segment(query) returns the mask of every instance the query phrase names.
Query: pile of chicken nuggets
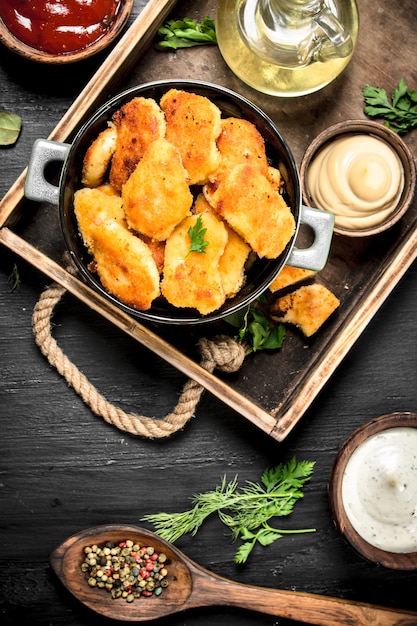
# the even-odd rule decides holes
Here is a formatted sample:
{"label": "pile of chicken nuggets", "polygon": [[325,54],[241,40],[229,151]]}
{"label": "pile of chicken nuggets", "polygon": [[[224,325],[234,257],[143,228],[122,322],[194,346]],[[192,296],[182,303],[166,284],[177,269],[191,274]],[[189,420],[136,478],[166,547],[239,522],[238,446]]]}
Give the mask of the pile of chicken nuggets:
{"label": "pile of chicken nuggets", "polygon": [[[97,273],[104,288],[124,303],[142,311],[148,310],[160,295],[174,307],[196,309],[202,316],[219,309],[227,299],[236,295],[246,282],[245,268],[249,257],[271,259],[278,258],[295,233],[295,219],[283,196],[283,182],[279,170],[268,163],[263,137],[251,122],[235,117],[222,118],[220,109],[207,97],[172,88],[157,102],[154,98],[134,97],[115,112],[107,126],[90,145],[84,157],[81,188],[74,193],[74,210],[83,242],[93,258],[90,268]],[[198,232],[205,242],[201,249],[193,247],[193,233]]]}

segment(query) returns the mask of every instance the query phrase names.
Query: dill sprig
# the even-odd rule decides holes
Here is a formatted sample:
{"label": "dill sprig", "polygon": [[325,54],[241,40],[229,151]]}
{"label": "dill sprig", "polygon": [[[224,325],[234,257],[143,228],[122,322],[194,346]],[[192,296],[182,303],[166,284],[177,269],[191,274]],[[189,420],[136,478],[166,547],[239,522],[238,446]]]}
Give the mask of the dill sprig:
{"label": "dill sprig", "polygon": [[244,563],[256,544],[267,546],[284,535],[314,532],[315,529],[283,530],[272,527],[268,522],[274,517],[287,516],[292,512],[297,501],[303,497],[302,487],[310,479],[314,466],[314,462],[304,461],[298,463],[294,457],[286,464],[279,464],[275,468],[264,470],[259,483],[247,481],[243,487],[239,488],[237,475],[229,482],[225,475],[220,484],[213,490],[195,495],[191,500],[192,508],[183,512],[175,513],[160,513],[143,516],[142,520],[153,524],[157,534],[167,541],[174,542],[186,534],[195,535],[205,520],[216,512],[221,522],[231,530],[233,540],[239,539],[243,542],[238,549],[235,558],[235,563]]}

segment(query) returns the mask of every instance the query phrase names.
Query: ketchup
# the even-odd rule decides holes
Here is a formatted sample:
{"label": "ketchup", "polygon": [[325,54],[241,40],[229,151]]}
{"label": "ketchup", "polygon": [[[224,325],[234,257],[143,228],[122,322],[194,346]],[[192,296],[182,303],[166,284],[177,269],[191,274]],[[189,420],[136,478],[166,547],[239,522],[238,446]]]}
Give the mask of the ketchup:
{"label": "ketchup", "polygon": [[1,0],[0,9],[0,16],[9,31],[22,42],[34,48],[48,53],[61,55],[84,49],[103,37],[107,33],[117,14],[122,0]]}

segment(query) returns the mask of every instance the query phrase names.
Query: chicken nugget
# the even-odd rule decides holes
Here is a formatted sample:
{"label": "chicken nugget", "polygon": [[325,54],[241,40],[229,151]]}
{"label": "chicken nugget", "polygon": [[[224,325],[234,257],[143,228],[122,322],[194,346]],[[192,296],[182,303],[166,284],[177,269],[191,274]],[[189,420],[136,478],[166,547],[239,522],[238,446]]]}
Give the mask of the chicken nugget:
{"label": "chicken nugget", "polygon": [[104,182],[111,160],[116,149],[117,137],[117,131],[114,125],[110,124],[106,129],[101,132],[88,148],[83,160],[82,176],[81,183],[89,187],[96,187],[100,185]]}
{"label": "chicken nugget", "polygon": [[138,233],[159,241],[167,239],[179,222],[186,217],[190,210],[194,199],[187,183],[187,173],[183,167],[179,151],[171,143],[164,139],[157,139],[149,145],[144,155],[124,186],[122,192],[124,210],[129,227]]}
{"label": "chicken nugget", "polygon": [[[163,278],[161,284],[162,295],[174,306],[182,308],[194,308],[204,315],[216,310],[225,302],[225,296],[219,266],[219,262],[227,242],[227,232],[224,224],[210,212],[205,212],[187,218],[179,224],[167,241],[165,249],[165,257]],[[191,242],[190,230],[200,226],[202,230],[206,229],[204,235],[204,240],[208,245],[204,248],[204,252],[190,251]]]}
{"label": "chicken nugget", "polygon": [[229,170],[237,165],[249,162],[258,164],[262,171],[266,174],[268,167],[264,139],[253,123],[243,119],[230,117],[222,120],[222,130],[217,142],[218,148],[221,154],[222,159],[220,170]]}
{"label": "chicken nugget", "polygon": [[268,178],[260,172],[258,166],[248,163],[236,166],[227,173],[218,185],[209,183],[204,186],[204,193],[207,199],[216,212],[224,218],[231,228],[237,232],[259,257],[276,258],[281,254],[295,232],[295,220],[283,197],[276,190]]}
{"label": "chicken nugget", "polygon": [[[219,268],[224,292],[227,298],[234,297],[245,283],[245,264],[250,253],[250,248],[234,230],[224,223],[226,228],[228,237],[224,252],[219,261]],[[206,211],[214,211],[202,193],[197,196],[194,205],[194,211],[196,214]]]}
{"label": "chicken nugget", "polygon": [[295,291],[279,298],[276,301],[271,307],[270,312],[272,319],[278,322],[295,324],[307,338],[315,333],[338,307],[340,303],[339,299],[329,290],[323,285],[317,283],[300,287]]}
{"label": "chicken nugget", "polygon": [[221,113],[219,108],[206,97],[171,88],[160,100],[160,104],[165,114],[166,122],[166,139],[178,148],[181,154],[184,166],[188,173],[190,185],[197,184],[204,184],[219,166],[221,158],[216,142],[221,130]]}
{"label": "chicken nugget", "polygon": [[159,273],[150,248],[139,238],[129,231],[125,222],[120,197],[108,194],[97,189],[84,188],[74,193],[74,208],[83,241],[94,258],[94,267],[105,290],[116,297],[124,303],[139,310],[145,310],[149,309],[154,299],[160,295],[159,282]]}
{"label": "chicken nugget", "polygon": [[277,291],[291,286],[314,276],[317,272],[313,270],[306,269],[284,265],[276,277],[269,286],[269,290],[273,293]]}
{"label": "chicken nugget", "polygon": [[110,171],[110,182],[119,192],[140,160],[151,142],[165,135],[166,124],[164,115],[157,102],[151,98],[135,97],[115,112],[112,119],[117,132],[116,148],[112,159]]}
{"label": "chicken nugget", "polygon": [[94,189],[88,188],[83,188],[75,192],[74,197],[74,210],[78,225],[83,241],[89,252],[93,254],[94,250],[94,243],[101,225],[105,222],[116,222],[126,227],[125,216],[122,205],[122,198],[114,193],[108,193],[107,186],[100,187]]}

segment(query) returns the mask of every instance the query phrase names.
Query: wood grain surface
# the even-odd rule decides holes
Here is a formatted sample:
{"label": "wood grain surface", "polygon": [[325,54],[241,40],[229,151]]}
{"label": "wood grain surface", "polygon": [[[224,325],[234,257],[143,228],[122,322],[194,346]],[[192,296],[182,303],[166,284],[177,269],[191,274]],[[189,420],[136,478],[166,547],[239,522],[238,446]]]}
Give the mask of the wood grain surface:
{"label": "wood grain surface", "polygon": [[[368,325],[284,443],[279,444],[211,394],[204,393],[194,417],[181,432],[166,440],[146,440],[121,432],[94,415],[41,354],[34,341],[31,328],[32,311],[49,278],[2,245],[0,252],[0,415],[1,419],[0,502],[0,617],[3,624],[90,625],[108,623],[81,606],[61,585],[49,566],[49,554],[69,536],[91,525],[117,523],[138,524],[142,515],[162,510],[177,511],[189,508],[191,495],[216,487],[224,473],[241,481],[258,479],[264,468],[295,457],[317,461],[313,477],[291,517],[278,521],[284,527],[316,527],[316,533],[284,537],[268,548],[256,550],[245,567],[233,564],[236,548],[216,518],[210,519],[195,537],[184,537],[177,544],[189,557],[215,573],[248,584],[310,592],[415,611],[417,574],[390,570],[364,561],[339,537],[331,518],[327,498],[327,487],[332,465],[340,447],[353,430],[377,416],[395,411],[417,411],[417,384],[416,330],[417,280],[416,264],[403,261],[404,276]],[[362,26],[354,61],[336,81],[315,95],[291,101],[274,100],[251,91],[251,99],[278,118],[298,163],[311,138],[332,122],[363,116],[360,86],[380,83],[390,94],[401,76],[417,90],[414,1],[408,0],[395,6],[387,0],[381,2],[358,0]],[[68,293],[56,310],[52,331],[62,349],[110,402],[141,415],[162,417],[173,410],[186,377]],[[14,147],[0,149],[0,197],[4,196],[27,164],[34,139],[48,137],[105,58],[105,54],[81,66],[55,69],[31,65],[0,48],[0,106],[23,116],[22,134]],[[158,55],[158,77],[192,77],[224,84],[241,93],[249,93],[224,65],[216,49],[206,48],[196,55],[190,50]],[[214,607],[160,620],[165,626],[223,624],[287,626],[296,622],[233,608]],[[52,258],[60,258],[63,246],[56,237],[56,209],[44,207],[40,224],[38,209],[30,204],[14,229],[29,234],[34,242],[46,239],[46,253]],[[268,380],[244,375],[239,385],[249,394],[255,383],[268,404],[275,380],[297,375],[297,368],[288,372],[284,358],[279,368],[269,368]],[[154,54],[148,55],[129,74],[131,84],[154,79]],[[213,12],[214,2],[180,2],[181,11],[198,18]],[[343,256],[337,284],[344,290],[352,258]],[[22,284],[12,293],[9,277],[16,263]],[[369,262],[369,251],[358,246],[354,258]],[[416,154],[417,130],[404,138]],[[378,256],[390,242],[383,238],[371,253]],[[132,21],[147,3],[137,0]],[[260,356],[259,370],[268,366],[268,355]],[[290,342],[301,341],[294,332]]]}

